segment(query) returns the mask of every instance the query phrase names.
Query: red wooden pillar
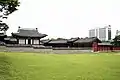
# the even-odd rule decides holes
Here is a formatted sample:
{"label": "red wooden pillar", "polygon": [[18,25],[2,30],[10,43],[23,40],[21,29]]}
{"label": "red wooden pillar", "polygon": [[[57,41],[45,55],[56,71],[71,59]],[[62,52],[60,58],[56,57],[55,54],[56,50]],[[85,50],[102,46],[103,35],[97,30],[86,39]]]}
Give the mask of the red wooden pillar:
{"label": "red wooden pillar", "polygon": [[99,51],[101,51],[101,44],[99,47]]}
{"label": "red wooden pillar", "polygon": [[98,43],[94,42],[92,45],[93,51],[96,52],[98,51]]}

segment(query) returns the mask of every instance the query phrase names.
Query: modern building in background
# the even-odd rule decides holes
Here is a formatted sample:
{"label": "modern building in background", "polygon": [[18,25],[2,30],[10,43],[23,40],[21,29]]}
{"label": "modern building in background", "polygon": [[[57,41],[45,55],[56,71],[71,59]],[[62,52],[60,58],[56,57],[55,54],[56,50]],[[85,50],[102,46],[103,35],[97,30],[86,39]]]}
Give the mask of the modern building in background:
{"label": "modern building in background", "polygon": [[116,36],[120,35],[120,31],[118,30],[116,30]]}
{"label": "modern building in background", "polygon": [[107,41],[111,40],[111,25],[107,25],[109,26],[106,26],[102,28],[97,28],[89,30],[89,37],[96,37],[102,41]]}

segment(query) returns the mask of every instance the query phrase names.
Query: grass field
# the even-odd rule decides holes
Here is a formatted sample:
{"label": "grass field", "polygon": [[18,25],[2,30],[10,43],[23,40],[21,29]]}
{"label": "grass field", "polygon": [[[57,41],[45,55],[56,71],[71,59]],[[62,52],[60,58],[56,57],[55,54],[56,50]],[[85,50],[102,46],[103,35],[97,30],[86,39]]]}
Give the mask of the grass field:
{"label": "grass field", "polygon": [[120,80],[120,57],[119,53],[111,54],[106,54],[108,53],[102,54],[63,54],[47,54],[29,53],[2,53],[1,51],[0,56],[0,80]]}

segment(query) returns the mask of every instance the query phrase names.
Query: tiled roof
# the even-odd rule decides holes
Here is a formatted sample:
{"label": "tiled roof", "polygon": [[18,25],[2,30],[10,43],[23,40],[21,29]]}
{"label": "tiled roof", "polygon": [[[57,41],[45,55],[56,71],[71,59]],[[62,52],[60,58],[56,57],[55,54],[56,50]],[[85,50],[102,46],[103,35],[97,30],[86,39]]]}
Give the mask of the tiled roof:
{"label": "tiled roof", "polygon": [[60,42],[60,44],[67,43],[67,40],[65,39],[59,39],[55,40],[51,40],[49,43],[55,44],[59,44]]}
{"label": "tiled roof", "polygon": [[44,43],[57,44],[62,44],[71,42],[76,43],[87,43],[92,42],[96,40],[99,40],[97,41],[102,42],[97,38],[80,38],[82,39],[78,38],[73,38],[69,39],[60,39],[46,40],[45,40],[40,41]]}
{"label": "tiled roof", "polygon": [[79,39],[79,37],[75,38],[68,39],[68,42],[73,42]]}
{"label": "tiled roof", "polygon": [[33,38],[37,37],[42,38],[48,36],[46,34],[42,34],[37,31],[38,30],[32,29],[20,29],[19,28],[18,33],[12,33],[13,36],[26,37],[33,37]]}
{"label": "tiled roof", "polygon": [[9,41],[17,41],[17,39],[12,37],[13,36],[6,36],[8,37],[4,38],[4,40]]}
{"label": "tiled roof", "polygon": [[96,40],[99,40],[97,41],[101,42],[98,38],[94,37],[90,38],[85,38],[79,39],[73,43],[87,43],[92,42]]}
{"label": "tiled roof", "polygon": [[52,40],[46,39],[45,40],[41,40],[42,43],[47,43],[51,41]]}

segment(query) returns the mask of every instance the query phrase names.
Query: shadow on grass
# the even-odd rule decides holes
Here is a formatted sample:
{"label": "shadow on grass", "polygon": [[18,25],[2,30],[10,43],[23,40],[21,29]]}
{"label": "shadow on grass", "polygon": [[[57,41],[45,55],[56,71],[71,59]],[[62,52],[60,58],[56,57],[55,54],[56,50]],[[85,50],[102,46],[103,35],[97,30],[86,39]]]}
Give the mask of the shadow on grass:
{"label": "shadow on grass", "polygon": [[8,57],[9,56],[7,56],[4,54],[0,54],[0,80],[10,80],[11,76],[12,76],[10,72],[11,63]]}

